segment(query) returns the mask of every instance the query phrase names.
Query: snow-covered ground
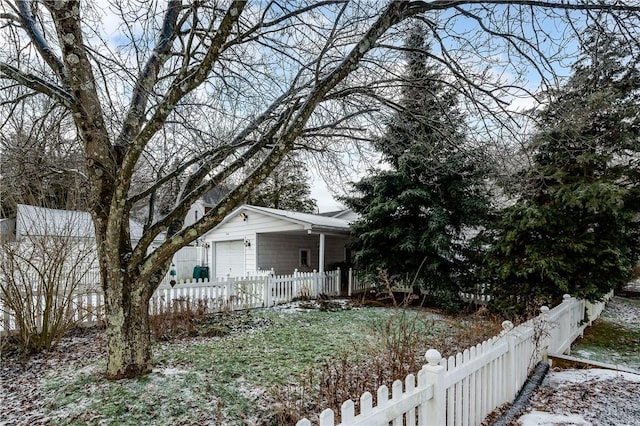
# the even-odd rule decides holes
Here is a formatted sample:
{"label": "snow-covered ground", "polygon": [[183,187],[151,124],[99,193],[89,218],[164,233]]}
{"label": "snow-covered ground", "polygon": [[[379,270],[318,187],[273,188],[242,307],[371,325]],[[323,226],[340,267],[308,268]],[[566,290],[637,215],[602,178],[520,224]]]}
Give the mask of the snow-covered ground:
{"label": "snow-covered ground", "polygon": [[549,426],[554,425],[597,426],[601,425],[622,426],[632,426],[640,424],[640,375],[620,372],[611,370],[595,369],[579,370],[551,370],[534,395],[527,413],[519,417],[518,424],[525,426]]}

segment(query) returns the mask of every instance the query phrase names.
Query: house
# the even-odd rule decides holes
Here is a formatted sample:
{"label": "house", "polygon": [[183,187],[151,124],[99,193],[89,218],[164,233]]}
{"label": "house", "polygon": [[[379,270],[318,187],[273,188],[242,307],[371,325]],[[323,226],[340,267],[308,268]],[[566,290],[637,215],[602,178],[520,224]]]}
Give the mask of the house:
{"label": "house", "polygon": [[[184,247],[175,254],[172,267],[175,279],[180,280],[195,277],[209,277],[244,276],[267,272],[278,274],[290,274],[295,270],[303,272],[317,271],[321,272],[349,262],[350,254],[347,245],[350,239],[349,221],[342,218],[302,213],[247,205],[243,205],[232,212],[216,227],[196,240],[191,246]],[[95,238],[92,217],[88,212],[52,209],[18,204],[15,233],[18,242],[26,236],[62,236],[91,241]],[[132,243],[136,242],[142,236],[143,228],[138,222],[130,221]],[[192,212],[206,205],[197,204]],[[155,245],[162,243],[160,238]],[[203,268],[207,273],[201,275]]]}
{"label": "house", "polygon": [[[27,237],[61,237],[79,239],[95,239],[95,234],[93,221],[90,213],[82,211],[67,210],[47,208],[21,204],[18,203],[15,224],[15,232],[16,240],[19,241]],[[141,238],[143,230],[142,225],[130,219],[130,226],[131,240],[135,243]]]}
{"label": "house", "polygon": [[291,273],[295,270],[304,272],[316,270],[322,272],[338,264],[343,264],[349,261],[350,257],[347,245],[350,239],[350,222],[344,219],[247,205],[243,205],[232,212],[216,227],[200,238],[210,251],[207,261],[211,269],[211,275],[216,277],[249,275],[265,271],[271,271],[278,275]]}
{"label": "house", "polygon": [[0,243],[7,242],[15,240],[15,220],[8,218],[0,219]]}
{"label": "house", "polygon": [[184,220],[185,227],[186,226],[193,224],[201,218],[213,207],[229,193],[230,189],[225,187],[217,187],[210,190],[192,204]]}

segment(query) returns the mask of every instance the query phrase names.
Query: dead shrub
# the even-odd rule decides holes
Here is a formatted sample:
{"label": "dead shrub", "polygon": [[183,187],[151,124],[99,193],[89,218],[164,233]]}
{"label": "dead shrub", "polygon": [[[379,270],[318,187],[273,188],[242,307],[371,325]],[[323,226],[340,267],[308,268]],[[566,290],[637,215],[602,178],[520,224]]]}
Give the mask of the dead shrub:
{"label": "dead shrub", "polygon": [[150,316],[150,328],[152,337],[157,340],[167,340],[177,336],[190,336],[199,334],[196,327],[197,322],[207,315],[209,303],[207,299],[194,299],[187,297],[182,297],[165,302],[163,297],[159,302],[152,306],[152,313]]}
{"label": "dead shrub", "polygon": [[96,293],[100,282],[92,282],[89,276],[100,277],[95,271],[95,245],[86,239],[73,237],[72,223],[66,224],[57,224],[56,234],[46,232],[49,228],[44,218],[40,218],[43,235],[30,236],[26,235],[16,242],[3,242],[0,251],[0,320],[5,330],[9,330],[9,336],[20,348],[24,353],[34,353],[53,348],[67,332],[96,312],[84,311],[80,298]]}

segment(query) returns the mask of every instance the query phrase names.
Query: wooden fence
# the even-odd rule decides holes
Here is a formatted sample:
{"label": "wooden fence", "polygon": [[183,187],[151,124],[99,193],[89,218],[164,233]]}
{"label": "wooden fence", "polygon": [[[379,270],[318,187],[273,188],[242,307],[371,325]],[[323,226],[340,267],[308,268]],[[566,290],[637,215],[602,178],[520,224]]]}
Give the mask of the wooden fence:
{"label": "wooden fence", "polygon": [[[209,313],[222,312],[267,307],[288,302],[298,297],[316,298],[321,294],[335,296],[340,294],[340,269],[322,273],[314,272],[295,272],[290,275],[268,275],[207,280],[182,280],[171,286],[168,281],[161,283],[150,300],[150,313],[154,314],[168,307],[173,303],[188,300],[194,301],[201,300],[205,303]],[[80,324],[91,325],[104,319],[104,298],[97,279],[89,285],[84,286],[74,293],[71,310],[74,320]],[[0,302],[0,336],[16,330],[16,325],[13,313]],[[34,301],[33,306],[45,305]]]}
{"label": "wooden fence", "polygon": [[[502,334],[446,359],[434,348],[426,352],[427,363],[417,375],[408,375],[404,381],[396,380],[393,384],[390,392],[387,386],[382,386],[377,390],[374,404],[374,396],[368,391],[360,397],[360,411],[356,413],[354,401],[348,400],[342,404],[339,424],[343,426],[431,425],[446,426],[479,425],[487,415],[502,404],[512,401],[526,380],[532,368],[550,352],[562,353],[569,350],[571,344],[602,311],[605,302],[592,304],[566,295],[562,303],[551,310],[544,306],[539,316],[516,327],[508,321],[504,321]],[[319,426],[335,426],[337,413],[327,408],[319,416]],[[298,422],[296,426],[308,426],[312,424],[307,418]]]}

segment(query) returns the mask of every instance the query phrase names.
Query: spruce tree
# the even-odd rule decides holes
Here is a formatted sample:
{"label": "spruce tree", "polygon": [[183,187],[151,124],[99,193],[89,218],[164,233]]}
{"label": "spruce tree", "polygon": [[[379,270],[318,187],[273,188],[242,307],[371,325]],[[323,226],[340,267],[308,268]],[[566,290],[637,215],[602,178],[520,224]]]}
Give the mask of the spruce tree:
{"label": "spruce tree", "polygon": [[582,45],[583,55],[573,68],[572,76],[562,89],[550,94],[549,104],[539,113],[540,127],[532,142],[534,152],[532,166],[524,175],[523,187],[526,191],[517,204],[505,210],[495,246],[489,254],[489,271],[496,275],[496,306],[504,311],[536,303],[558,302],[565,293],[594,301],[627,281],[638,254],[638,180],[636,162],[640,147],[638,109],[640,73],[627,44],[594,26],[587,33]]}
{"label": "spruce tree", "polygon": [[280,165],[254,190],[247,200],[248,204],[259,206],[305,213],[317,213],[318,207],[315,199],[311,198],[311,191],[309,182],[310,178],[307,166],[296,155],[292,155],[282,161]]}
{"label": "spruce tree", "polygon": [[443,71],[428,60],[429,45],[422,28],[414,27],[406,43],[407,62],[399,104],[402,108],[389,122],[385,134],[375,143],[389,169],[370,171],[368,176],[353,185],[357,196],[343,199],[346,204],[361,215],[361,219],[352,225],[357,241],[354,246],[358,268],[374,276],[380,269],[410,285],[417,276],[417,283],[440,295],[448,303],[457,300],[459,287],[470,268],[468,255],[469,243],[465,237],[471,228],[482,224],[488,212],[489,204],[482,179],[485,172],[482,162],[468,146],[462,127],[464,120],[459,112],[456,95],[443,81]]}

